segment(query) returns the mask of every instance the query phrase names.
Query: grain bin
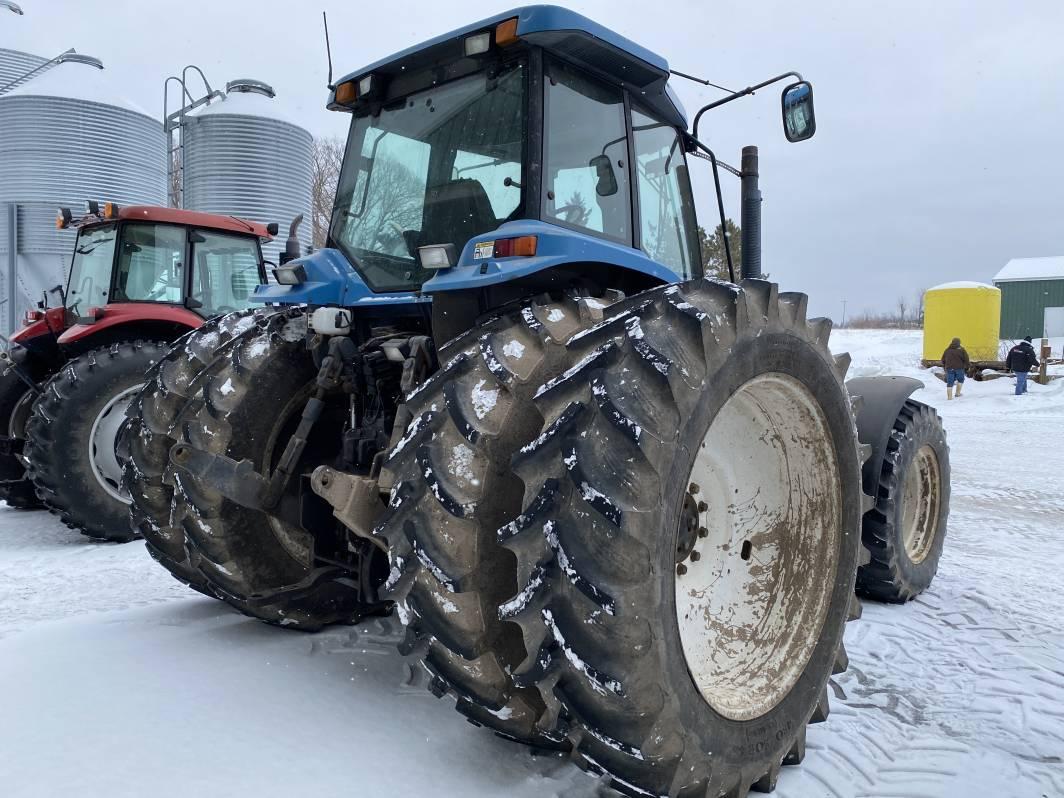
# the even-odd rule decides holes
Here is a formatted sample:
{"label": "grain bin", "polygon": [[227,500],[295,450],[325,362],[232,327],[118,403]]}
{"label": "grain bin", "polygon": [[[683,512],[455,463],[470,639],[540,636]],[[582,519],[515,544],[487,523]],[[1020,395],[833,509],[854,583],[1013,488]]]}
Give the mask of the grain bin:
{"label": "grain bin", "polygon": [[938,361],[953,338],[959,336],[972,361],[997,361],[999,357],[999,333],[1001,306],[1001,291],[995,287],[977,282],[951,282],[928,289],[924,297],[924,333],[923,358],[927,361]]}
{"label": "grain bin", "polygon": [[166,204],[166,172],[164,136],[160,121],[126,100],[110,86],[106,73],[79,63],[64,63],[0,97],[0,266],[5,276],[1,282],[4,298],[14,294],[14,301],[4,305],[5,332],[23,311],[41,298],[41,291],[64,282],[76,233],[54,228],[57,208],[64,205],[80,213],[88,199],[116,201],[120,204]]}
{"label": "grain bin", "polygon": [[[227,83],[225,99],[196,109],[187,115],[181,128],[183,204],[188,209],[236,216],[265,223],[277,222],[284,230],[295,215],[302,214],[305,220],[299,231],[304,248],[310,243],[312,159],[312,135],[282,113],[269,86],[259,81],[240,80]],[[283,237],[263,247],[265,259],[276,263],[285,241]]]}

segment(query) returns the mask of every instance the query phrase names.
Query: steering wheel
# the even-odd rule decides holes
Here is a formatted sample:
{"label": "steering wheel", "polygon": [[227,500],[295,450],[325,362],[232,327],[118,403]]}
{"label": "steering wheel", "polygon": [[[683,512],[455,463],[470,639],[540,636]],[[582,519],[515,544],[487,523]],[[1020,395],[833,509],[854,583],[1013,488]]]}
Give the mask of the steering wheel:
{"label": "steering wheel", "polygon": [[[376,236],[375,243],[387,246],[392,244],[396,238],[403,241],[403,229],[400,225],[393,221],[387,221],[385,229],[378,231]],[[385,240],[386,231],[392,234]]]}
{"label": "steering wheel", "polygon": [[554,209],[551,215],[556,218],[573,225],[582,216],[585,211],[583,206],[576,204],[568,204]]}

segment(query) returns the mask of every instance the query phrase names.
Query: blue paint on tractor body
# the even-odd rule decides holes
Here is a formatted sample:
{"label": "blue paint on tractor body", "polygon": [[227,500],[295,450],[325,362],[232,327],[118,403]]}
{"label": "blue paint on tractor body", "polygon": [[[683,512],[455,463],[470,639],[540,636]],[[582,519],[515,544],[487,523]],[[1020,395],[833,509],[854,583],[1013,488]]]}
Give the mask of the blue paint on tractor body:
{"label": "blue paint on tractor body", "polygon": [[[504,224],[492,232],[476,236],[466,244],[455,267],[441,271],[425,283],[422,290],[429,294],[445,291],[475,289],[518,279],[549,268],[571,264],[599,263],[644,273],[665,282],[674,282],[684,278],[627,244],[616,243],[540,220],[518,220]],[[475,259],[476,244],[529,235],[537,236],[536,256]]]}
{"label": "blue paint on tractor body", "polygon": [[326,305],[348,307],[389,306],[393,307],[430,301],[412,292],[374,293],[338,250],[325,248],[303,257],[290,261],[286,266],[302,265],[307,275],[306,281],[299,285],[289,285],[271,284],[258,286],[251,300],[256,302],[285,305],[306,304],[316,306]]}

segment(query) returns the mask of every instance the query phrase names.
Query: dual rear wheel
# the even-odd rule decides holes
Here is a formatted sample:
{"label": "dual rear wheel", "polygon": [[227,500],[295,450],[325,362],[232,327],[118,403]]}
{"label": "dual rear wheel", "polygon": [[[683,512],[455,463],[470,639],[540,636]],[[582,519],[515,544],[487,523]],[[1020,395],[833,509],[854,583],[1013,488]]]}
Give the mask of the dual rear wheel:
{"label": "dual rear wheel", "polygon": [[841,632],[851,610],[860,545],[860,451],[844,382],[845,361],[836,362],[827,349],[827,322],[806,322],[803,295],[777,295],[774,285],[749,280],[740,289],[706,281],[658,289],[607,308],[601,320],[580,317],[580,304],[534,303],[458,342],[456,357],[417,394],[410,431],[387,465],[397,478],[390,515],[379,526],[393,556],[389,590],[409,628],[407,649],[423,658],[441,692],[453,693],[463,714],[510,737],[569,749],[582,768],[608,775],[617,789],[631,794],[734,795],[773,788],[781,766],[802,760],[806,723],[827,717],[827,678],[845,666]]}
{"label": "dual rear wheel", "polygon": [[[781,766],[802,761],[806,724],[827,718],[827,679],[846,668],[842,626],[858,614],[853,581],[862,557],[861,516],[874,502],[860,491],[862,457],[844,379],[848,361],[828,352],[829,321],[806,319],[804,295],[782,294],[770,283],[696,281],[657,289],[614,304],[587,296],[544,297],[496,316],[447,345],[441,370],[407,400],[413,419],[384,466],[394,488],[376,534],[388,543],[389,563],[364,575],[372,594],[394,602],[407,631],[402,649],[425,665],[437,695],[450,694],[468,719],[536,747],[570,750],[574,761],[631,795],[739,795],[774,788]],[[301,629],[357,619],[362,611],[315,586],[306,533],[235,504],[166,461],[173,441],[252,463],[269,475],[295,403],[315,374],[295,329],[300,312],[266,313],[203,358],[172,351],[134,407],[126,481],[134,496],[134,513],[154,555],[178,577],[252,615]],[[921,475],[913,483],[919,509],[904,516],[902,528],[916,530],[931,513],[932,478]],[[918,475],[935,470],[929,456],[917,455]],[[210,333],[193,333],[187,350]]]}

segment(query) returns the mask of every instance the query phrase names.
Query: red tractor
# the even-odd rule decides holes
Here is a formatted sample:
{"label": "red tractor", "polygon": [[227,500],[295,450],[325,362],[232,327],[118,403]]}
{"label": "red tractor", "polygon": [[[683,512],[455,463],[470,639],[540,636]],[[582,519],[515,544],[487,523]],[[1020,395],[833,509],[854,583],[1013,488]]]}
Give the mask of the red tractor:
{"label": "red tractor", "polygon": [[[245,308],[256,286],[266,279],[260,242],[272,240],[278,228],[227,216],[150,206],[125,207],[89,202],[87,215],[75,221],[68,209],[61,209],[56,226],[78,228],[68,284],[51,289],[36,310],[27,311],[23,327],[11,336],[0,375],[0,445],[0,497],[15,508],[47,507],[68,525],[94,538],[125,542],[135,537],[128,523],[128,497],[122,487],[116,443],[129,401],[145,381],[147,372],[180,336],[204,325],[205,319]],[[61,306],[48,308],[48,294],[59,294]]]}

